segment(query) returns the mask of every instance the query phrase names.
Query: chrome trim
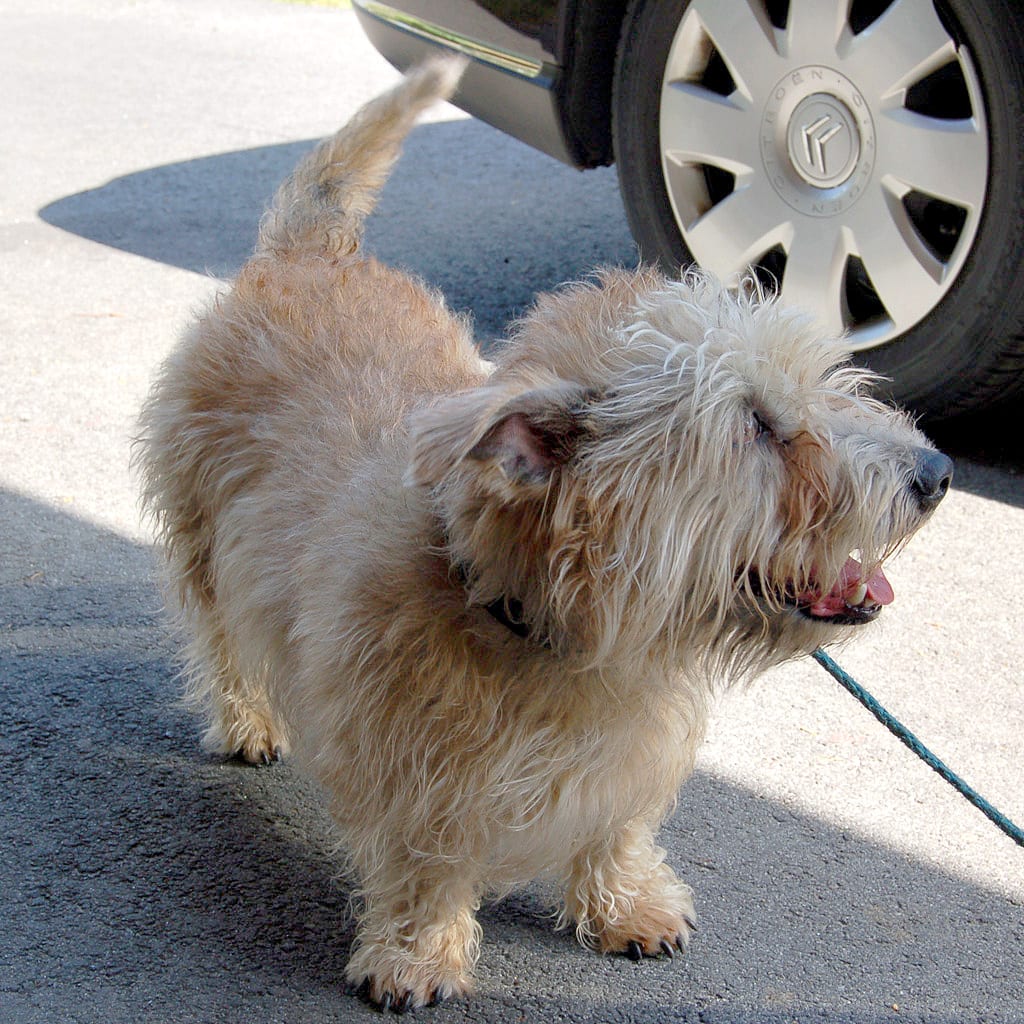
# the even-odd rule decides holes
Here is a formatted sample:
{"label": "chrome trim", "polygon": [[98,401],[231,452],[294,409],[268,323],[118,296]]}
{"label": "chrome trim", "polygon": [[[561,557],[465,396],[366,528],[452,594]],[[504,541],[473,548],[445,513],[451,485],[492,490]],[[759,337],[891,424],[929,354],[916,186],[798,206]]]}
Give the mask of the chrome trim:
{"label": "chrome trim", "polygon": [[400,29],[407,31],[436,45],[440,45],[487,64],[529,79],[545,78],[543,64],[459,34],[430,22],[374,0],[353,0],[354,4],[367,14]]}

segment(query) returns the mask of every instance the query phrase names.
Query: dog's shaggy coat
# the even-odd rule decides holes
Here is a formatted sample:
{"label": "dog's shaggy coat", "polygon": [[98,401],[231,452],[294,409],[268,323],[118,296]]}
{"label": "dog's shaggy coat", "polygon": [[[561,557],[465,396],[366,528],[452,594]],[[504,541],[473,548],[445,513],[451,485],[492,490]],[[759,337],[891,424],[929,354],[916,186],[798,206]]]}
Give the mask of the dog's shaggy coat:
{"label": "dog's shaggy coat", "polygon": [[166,362],[144,410],[139,450],[146,503],[159,525],[178,608],[191,637],[187,693],[207,714],[209,748],[257,762],[290,750],[323,785],[345,847],[361,878],[362,914],[348,976],[380,1004],[408,1007],[466,991],[481,937],[473,913],[482,894],[546,874],[562,883],[562,919],[599,950],[655,955],[685,946],[696,924],[690,892],[666,864],[653,835],[694,761],[714,687],[815,648],[892,600],[880,562],[918,526],[948,485],[948,465],[903,416],[866,396],[866,379],[807,318],[753,294],[734,295],[707,277],[612,270],[539,299],[491,367],[474,349],[469,326],[422,284],[360,252],[361,226],[419,110],[454,89],[460,65],[441,61],[420,68],[310,155],[283,186],[261,227],[256,254]]}

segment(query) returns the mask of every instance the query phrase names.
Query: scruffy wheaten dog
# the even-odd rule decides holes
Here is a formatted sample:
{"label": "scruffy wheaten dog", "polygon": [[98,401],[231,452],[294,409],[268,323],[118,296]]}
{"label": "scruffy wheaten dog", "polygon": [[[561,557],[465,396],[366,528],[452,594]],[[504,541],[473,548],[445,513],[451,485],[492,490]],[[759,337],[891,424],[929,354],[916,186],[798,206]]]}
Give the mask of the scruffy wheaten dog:
{"label": "scruffy wheaten dog", "polygon": [[880,564],[924,519],[948,487],[951,466],[902,415],[865,396],[865,378],[807,318],[753,295],[737,297],[706,277],[612,270],[539,299],[491,367],[475,351],[469,326],[423,285],[359,252],[362,224],[419,110],[453,90],[461,66],[437,61],[419,68],[312,153],[282,187],[263,223],[255,255],[165,364],[143,414],[140,454],[146,503],[159,524],[184,620],[192,635],[188,694],[207,711],[211,749],[259,763],[288,750],[321,782],[361,884],[361,919],[347,977],[380,1005],[403,1008],[466,992],[481,938],[473,913],[482,895],[543,875],[558,880],[565,896],[561,916],[588,946],[641,958],[684,948],[696,924],[690,890],[667,865],[654,833],[692,767],[716,683],[740,679],[834,639],[893,599]]}

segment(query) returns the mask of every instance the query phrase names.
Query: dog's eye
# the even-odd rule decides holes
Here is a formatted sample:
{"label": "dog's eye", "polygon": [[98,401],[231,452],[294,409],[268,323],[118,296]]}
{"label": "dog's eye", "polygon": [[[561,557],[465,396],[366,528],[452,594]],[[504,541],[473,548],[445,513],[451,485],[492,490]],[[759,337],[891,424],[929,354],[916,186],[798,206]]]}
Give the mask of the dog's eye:
{"label": "dog's eye", "polygon": [[763,439],[769,439],[773,436],[773,432],[765,417],[757,410],[752,410],[749,415],[744,434],[744,441],[748,443]]}

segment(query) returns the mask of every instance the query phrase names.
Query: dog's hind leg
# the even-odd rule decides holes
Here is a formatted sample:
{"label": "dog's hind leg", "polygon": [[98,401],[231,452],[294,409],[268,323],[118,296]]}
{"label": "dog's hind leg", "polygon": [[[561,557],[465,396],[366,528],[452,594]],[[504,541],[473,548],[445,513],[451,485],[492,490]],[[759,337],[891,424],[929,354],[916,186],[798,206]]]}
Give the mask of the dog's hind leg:
{"label": "dog's hind leg", "polygon": [[228,756],[239,756],[249,763],[269,763],[287,753],[288,745],[285,732],[276,721],[267,698],[265,685],[260,672],[243,672],[223,629],[215,620],[215,614],[207,612],[200,622],[192,622],[195,633],[189,652],[185,700],[204,709],[208,721],[203,740],[204,748]]}

